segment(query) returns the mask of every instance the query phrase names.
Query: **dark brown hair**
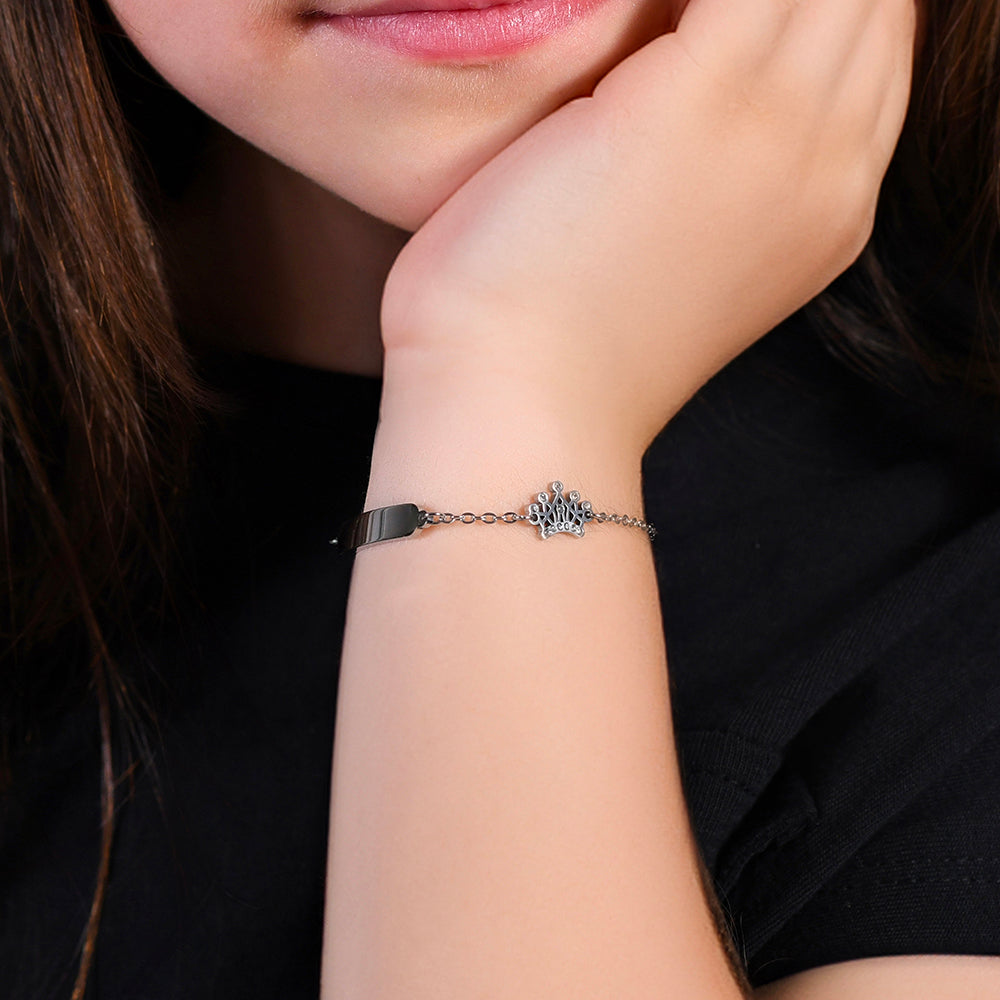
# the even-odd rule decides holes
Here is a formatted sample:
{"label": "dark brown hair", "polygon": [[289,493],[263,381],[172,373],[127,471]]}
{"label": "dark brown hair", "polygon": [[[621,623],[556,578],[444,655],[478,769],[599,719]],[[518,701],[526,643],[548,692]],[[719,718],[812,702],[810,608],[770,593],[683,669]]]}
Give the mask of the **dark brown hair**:
{"label": "dark brown hair", "polygon": [[[0,584],[0,756],[4,769],[33,729],[88,690],[97,702],[103,752],[102,854],[74,995],[81,997],[92,957],[112,846],[115,719],[134,719],[141,711],[131,682],[115,665],[115,655],[135,626],[138,605],[165,607],[161,580],[171,576],[171,508],[183,491],[193,423],[210,402],[175,327],[154,221],[161,190],[183,184],[184,159],[160,154],[190,146],[193,109],[158,81],[115,29],[97,0],[0,0]],[[806,311],[834,348],[866,371],[891,380],[904,369],[938,382],[951,380],[973,394],[1000,396],[1000,291],[997,274],[1000,221],[1000,0],[925,0],[926,34],[906,128],[885,186],[873,238],[858,262]],[[149,113],[149,100],[172,103],[178,114]]]}
{"label": "dark brown hair", "polygon": [[1000,398],[1000,0],[921,0],[924,36],[916,62],[910,108],[902,136],[884,184],[873,236],[857,263],[804,310],[836,352],[877,379],[914,384],[914,375],[934,383],[953,383],[970,395]]}
{"label": "dark brown hair", "polygon": [[164,575],[170,547],[167,508],[183,484],[192,419],[204,396],[176,334],[153,233],[139,200],[126,129],[98,53],[89,10],[66,0],[0,2],[0,305],[3,327],[0,335],[0,739],[5,785],[12,756],[40,725],[89,685],[97,702],[102,749],[102,846],[97,882],[75,995],[80,995],[91,960],[111,851],[113,819],[113,719],[134,725],[141,711],[110,650],[134,627],[140,604],[155,603],[156,579]]}

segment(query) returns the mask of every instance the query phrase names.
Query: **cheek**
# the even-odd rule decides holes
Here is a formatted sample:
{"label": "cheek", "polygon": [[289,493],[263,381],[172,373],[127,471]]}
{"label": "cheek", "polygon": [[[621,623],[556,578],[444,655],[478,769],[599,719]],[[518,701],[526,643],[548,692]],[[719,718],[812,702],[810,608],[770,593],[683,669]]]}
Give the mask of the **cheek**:
{"label": "cheek", "polygon": [[420,65],[311,30],[296,0],[111,0],[112,9],[123,29],[159,75],[200,108],[253,145],[369,213],[405,229],[415,230],[439,205],[492,156],[556,107],[590,91],[606,70],[670,25],[672,0],[608,0],[579,29],[551,39],[513,59],[474,66]]}
{"label": "cheek", "polygon": [[508,96],[502,88],[463,86],[459,91],[462,116],[441,89],[375,61],[339,59],[304,39],[304,30],[291,12],[268,0],[110,0],[111,9],[120,26],[151,66],[172,86],[211,117],[252,144],[367,211],[404,228],[415,229],[448,194],[513,135],[501,112]]}
{"label": "cheek", "polygon": [[256,29],[255,6],[240,0],[110,0],[109,6],[122,28],[142,54],[164,79],[200,108],[221,121],[248,113],[253,107],[253,79],[263,65],[262,36]]}

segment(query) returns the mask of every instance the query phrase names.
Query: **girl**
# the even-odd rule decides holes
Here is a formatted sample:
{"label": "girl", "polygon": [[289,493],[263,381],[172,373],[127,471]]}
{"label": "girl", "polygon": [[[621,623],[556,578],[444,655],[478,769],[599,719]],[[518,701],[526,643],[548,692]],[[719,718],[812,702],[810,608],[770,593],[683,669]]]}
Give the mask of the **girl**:
{"label": "girl", "polygon": [[112,0],[110,7],[3,3],[3,421],[6,641],[3,978],[6,996],[555,997],[999,997],[997,643],[996,277],[1000,9],[994,0],[689,0],[486,1]]}

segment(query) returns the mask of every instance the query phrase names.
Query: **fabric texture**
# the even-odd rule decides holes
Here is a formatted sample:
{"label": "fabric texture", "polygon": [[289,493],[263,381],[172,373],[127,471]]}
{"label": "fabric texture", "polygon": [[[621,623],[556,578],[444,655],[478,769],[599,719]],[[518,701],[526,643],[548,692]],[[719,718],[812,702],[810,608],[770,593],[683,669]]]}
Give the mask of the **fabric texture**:
{"label": "fabric texture", "polygon": [[[1000,954],[1000,437],[996,418],[966,410],[946,395],[915,400],[865,381],[832,358],[801,323],[789,322],[721,372],[662,432],[643,460],[646,514],[659,531],[653,542],[670,666],[679,751],[693,826],[755,984],[841,959],[909,953]],[[329,781],[341,641],[353,554],[337,554],[327,541],[363,505],[381,387],[378,378],[315,370],[253,356],[219,355],[208,371],[239,405],[203,439],[184,540],[187,554],[176,620],[146,635],[131,667],[149,678],[158,722],[149,736],[152,760],[123,783],[112,873],[90,993],[92,999],[310,998],[318,995]],[[98,862],[99,754],[95,709],[85,702],[18,758],[17,784],[0,811],[0,994],[8,1000],[68,997]]]}

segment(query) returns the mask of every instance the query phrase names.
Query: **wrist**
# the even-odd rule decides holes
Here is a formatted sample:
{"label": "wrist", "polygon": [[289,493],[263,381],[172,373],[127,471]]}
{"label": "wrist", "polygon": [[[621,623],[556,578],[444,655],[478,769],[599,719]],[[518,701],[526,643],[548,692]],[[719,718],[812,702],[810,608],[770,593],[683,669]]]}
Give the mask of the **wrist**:
{"label": "wrist", "polygon": [[518,509],[559,479],[568,491],[577,489],[599,509],[643,517],[641,473],[642,448],[628,444],[601,415],[570,411],[544,392],[533,391],[522,364],[485,369],[468,365],[439,363],[430,357],[386,352],[380,418],[375,437],[365,509],[411,501],[429,510],[505,512]]}

